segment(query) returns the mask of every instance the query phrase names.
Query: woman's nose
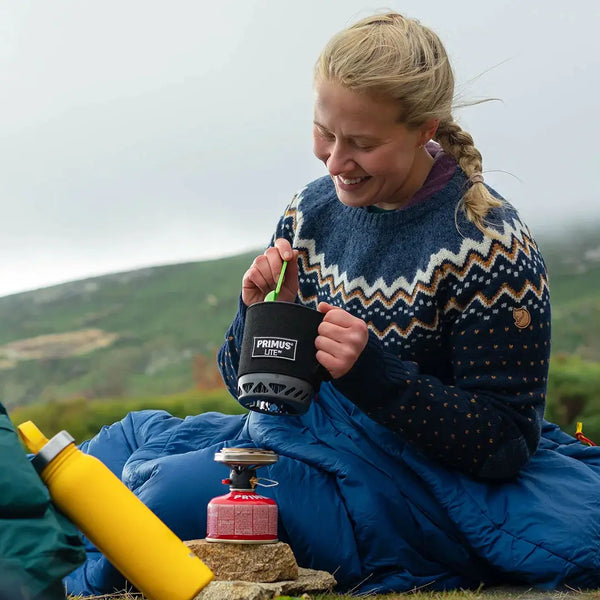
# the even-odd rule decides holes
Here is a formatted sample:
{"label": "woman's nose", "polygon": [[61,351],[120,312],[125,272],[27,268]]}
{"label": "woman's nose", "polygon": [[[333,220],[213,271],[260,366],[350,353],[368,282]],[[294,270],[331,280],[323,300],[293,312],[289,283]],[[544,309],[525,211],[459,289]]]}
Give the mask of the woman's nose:
{"label": "woman's nose", "polygon": [[331,175],[337,175],[347,171],[349,166],[352,162],[352,158],[347,148],[338,143],[334,143],[331,147],[329,155],[326,161],[326,166]]}

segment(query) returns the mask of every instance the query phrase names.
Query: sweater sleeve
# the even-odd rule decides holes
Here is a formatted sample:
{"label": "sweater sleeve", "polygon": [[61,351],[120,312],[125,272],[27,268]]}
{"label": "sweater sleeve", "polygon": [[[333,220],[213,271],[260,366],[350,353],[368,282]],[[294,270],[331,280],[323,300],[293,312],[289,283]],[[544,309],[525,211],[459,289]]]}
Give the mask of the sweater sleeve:
{"label": "sweater sleeve", "polygon": [[232,323],[225,334],[225,340],[217,354],[217,362],[221,375],[226,386],[233,397],[237,398],[237,377],[243,333],[247,308],[243,302],[240,295],[238,306],[238,311]]}
{"label": "sweater sleeve", "polygon": [[518,285],[511,278],[512,273],[498,273],[471,286],[459,281],[453,285],[445,311],[445,341],[451,357],[451,375],[446,382],[421,371],[420,366],[385,351],[379,339],[371,332],[367,346],[350,372],[334,382],[335,386],[374,420],[397,432],[434,460],[477,477],[489,479],[513,478],[537,449],[544,410],[550,346],[550,309],[547,282],[542,259],[538,255],[518,266]]}

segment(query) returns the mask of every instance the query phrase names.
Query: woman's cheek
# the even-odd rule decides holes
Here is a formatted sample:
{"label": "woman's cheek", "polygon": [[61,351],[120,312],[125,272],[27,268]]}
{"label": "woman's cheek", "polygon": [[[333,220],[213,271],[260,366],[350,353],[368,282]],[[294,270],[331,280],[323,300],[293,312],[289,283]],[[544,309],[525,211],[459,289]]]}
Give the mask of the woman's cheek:
{"label": "woman's cheek", "polygon": [[313,152],[316,157],[324,163],[327,161],[329,154],[327,150],[327,145],[324,141],[319,139],[315,136],[313,139]]}

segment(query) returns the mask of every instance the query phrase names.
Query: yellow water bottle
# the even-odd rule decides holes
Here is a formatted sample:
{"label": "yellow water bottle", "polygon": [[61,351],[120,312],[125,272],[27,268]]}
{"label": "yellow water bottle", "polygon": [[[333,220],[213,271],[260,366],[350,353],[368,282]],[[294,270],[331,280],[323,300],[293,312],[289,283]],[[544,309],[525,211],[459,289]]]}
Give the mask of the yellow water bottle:
{"label": "yellow water bottle", "polygon": [[53,501],[124,576],[130,582],[150,600],[191,600],[213,579],[213,572],[146,506],[98,459],[82,452],[75,446],[74,439],[64,430],[48,440],[32,422],[28,421],[18,426],[18,432],[28,449],[35,454],[32,462],[48,489]]}

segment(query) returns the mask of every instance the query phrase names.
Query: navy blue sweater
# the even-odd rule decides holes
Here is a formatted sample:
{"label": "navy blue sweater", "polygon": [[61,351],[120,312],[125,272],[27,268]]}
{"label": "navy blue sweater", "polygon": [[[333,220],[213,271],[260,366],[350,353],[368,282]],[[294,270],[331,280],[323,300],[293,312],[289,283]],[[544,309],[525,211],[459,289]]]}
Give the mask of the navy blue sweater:
{"label": "navy blue sweater", "polygon": [[[486,222],[498,235],[483,235],[457,207],[467,182],[459,168],[449,184],[425,201],[403,210],[380,213],[340,204],[329,176],[314,181],[295,196],[279,222],[274,237],[286,237],[299,252],[299,302],[315,308],[320,300],[339,306],[368,323],[369,343],[350,372],[332,383],[371,418],[389,428],[434,460],[477,477],[503,479],[515,476],[537,448],[544,409],[550,349],[550,307],[546,271],[535,242],[513,207],[506,203],[490,212]],[[246,308],[241,304],[217,357],[228,390],[236,396],[237,370]]]}

